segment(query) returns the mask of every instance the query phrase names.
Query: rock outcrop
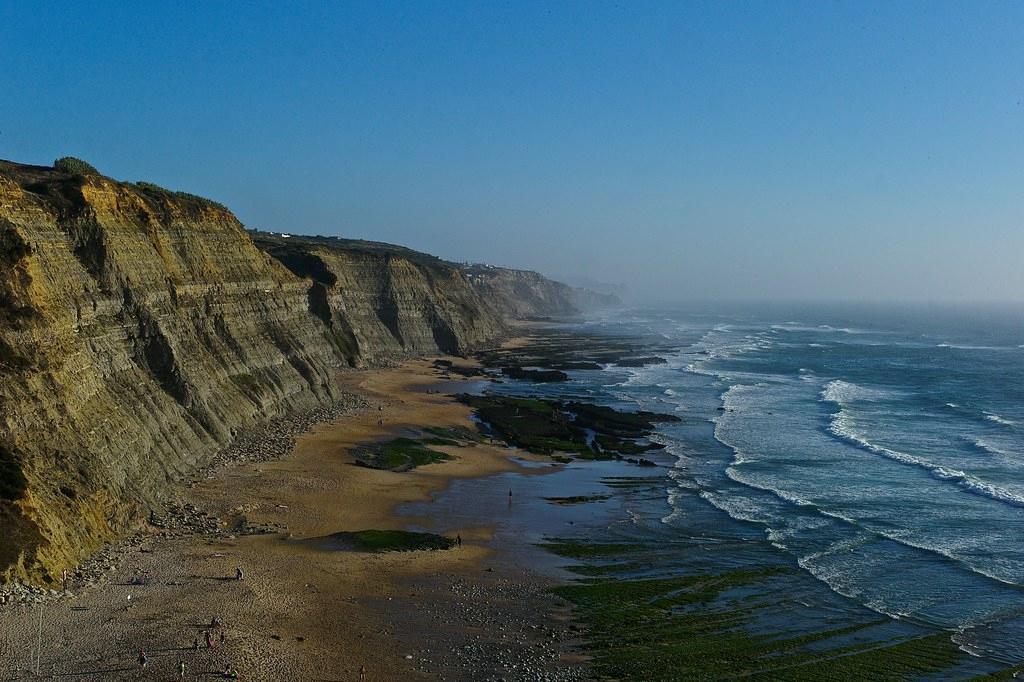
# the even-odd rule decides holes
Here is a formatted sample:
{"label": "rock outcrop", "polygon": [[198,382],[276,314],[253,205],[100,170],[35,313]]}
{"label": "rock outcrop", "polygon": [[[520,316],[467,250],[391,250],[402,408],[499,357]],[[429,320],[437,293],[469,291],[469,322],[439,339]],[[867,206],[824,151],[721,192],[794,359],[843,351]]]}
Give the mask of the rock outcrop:
{"label": "rock outcrop", "polygon": [[435,257],[387,244],[326,237],[283,236],[259,233],[254,235],[257,244],[280,261],[297,276],[314,280],[311,299],[315,299],[314,310],[329,327],[354,347],[359,357],[371,362],[397,354],[417,354],[440,351],[457,355],[494,339],[502,327],[500,313],[470,286],[458,267]]}
{"label": "rock outcrop", "polygon": [[589,311],[607,308],[612,308],[622,305],[622,301],[618,296],[614,294],[596,291],[592,289],[580,287],[575,287],[572,291],[572,300],[575,307],[582,311]]}
{"label": "rock outcrop", "polygon": [[615,295],[597,293],[588,289],[576,288],[550,279],[532,271],[519,270],[481,264],[463,266],[463,272],[475,290],[506,317],[516,319],[556,318],[577,315],[583,311],[622,304]]}
{"label": "rock outcrop", "polygon": [[316,242],[262,239],[263,251],[228,210],[210,201],[144,184],[121,183],[92,173],[78,174],[0,161],[0,579],[49,580],[125,530],[177,482],[204,465],[239,432],[265,420],[335,401],[337,368],[382,360],[387,356],[435,351],[460,353],[495,337],[503,329],[498,315],[467,282],[459,269],[416,252],[351,250]]}

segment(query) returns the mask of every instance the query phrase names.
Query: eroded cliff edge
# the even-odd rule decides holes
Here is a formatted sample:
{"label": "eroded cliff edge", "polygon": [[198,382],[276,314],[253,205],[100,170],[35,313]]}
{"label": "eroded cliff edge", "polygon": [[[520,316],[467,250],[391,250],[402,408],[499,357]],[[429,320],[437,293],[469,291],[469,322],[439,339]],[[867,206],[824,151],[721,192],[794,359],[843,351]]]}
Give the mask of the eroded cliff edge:
{"label": "eroded cliff edge", "polygon": [[503,325],[495,307],[483,301],[457,268],[430,257],[330,248],[312,241],[262,245],[277,257],[259,248],[235,217],[220,204],[149,185],[122,183],[98,175],[61,173],[51,168],[0,162],[0,578],[49,579],[126,529],[176,482],[204,464],[239,431],[257,422],[334,400],[336,368],[380,361],[389,356],[437,351],[463,353],[500,335]]}
{"label": "eroded cliff edge", "polygon": [[478,294],[497,308],[504,317],[523,320],[547,318],[559,318],[576,315],[583,311],[619,306],[623,303],[617,296],[583,288],[573,287],[546,277],[536,272],[512,269],[482,264],[468,264],[460,267],[463,273]]}

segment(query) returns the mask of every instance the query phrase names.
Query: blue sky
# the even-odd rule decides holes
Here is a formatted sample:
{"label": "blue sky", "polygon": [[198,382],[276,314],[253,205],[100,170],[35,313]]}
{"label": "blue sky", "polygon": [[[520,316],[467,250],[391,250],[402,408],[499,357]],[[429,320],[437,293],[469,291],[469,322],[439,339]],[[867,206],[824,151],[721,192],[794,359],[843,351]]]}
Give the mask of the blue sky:
{"label": "blue sky", "polygon": [[1024,2],[819,2],[278,3],[0,3],[0,157],[41,164],[68,153],[87,159],[108,175],[200,193],[225,202],[250,227],[394,241],[454,259],[534,268],[555,276],[628,283],[634,295],[661,298],[968,299],[1024,300]]}

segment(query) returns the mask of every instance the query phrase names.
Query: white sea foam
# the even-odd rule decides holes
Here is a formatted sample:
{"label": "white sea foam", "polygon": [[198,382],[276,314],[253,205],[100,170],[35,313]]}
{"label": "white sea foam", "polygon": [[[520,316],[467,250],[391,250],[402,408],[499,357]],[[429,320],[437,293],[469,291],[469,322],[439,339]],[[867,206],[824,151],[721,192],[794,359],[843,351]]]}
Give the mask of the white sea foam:
{"label": "white sea foam", "polygon": [[836,327],[826,324],[814,326],[795,322],[788,322],[783,324],[776,324],[769,326],[772,330],[788,332],[808,332],[853,334],[882,334],[886,332],[855,328],[845,327]]}
{"label": "white sea foam", "polygon": [[986,412],[985,414],[985,418],[993,422],[1006,426],[1014,426],[1016,422],[1007,419],[997,414]]}
{"label": "white sea foam", "polygon": [[812,507],[817,509],[816,505],[812,502],[804,499],[790,492],[769,486],[763,482],[752,479],[734,467],[731,466],[726,469],[726,475],[732,480],[745,486],[758,489],[769,493],[788,503],[801,507]]}
{"label": "white sea foam", "polygon": [[[1002,574],[976,565],[951,549],[918,542],[904,534],[889,530],[869,527],[857,519],[834,510],[830,510],[762,481],[752,478],[744,472],[730,466],[726,471],[728,477],[737,483],[769,493],[779,499],[799,507],[810,508],[822,516],[843,522],[861,530],[910,548],[931,553],[955,561],[970,571],[1002,583],[1013,584],[1016,573]],[[939,480],[950,480],[968,491],[1015,506],[1024,506],[1024,495],[1017,495],[979,480],[961,471],[940,466],[918,457],[872,444],[854,434],[848,436],[844,434],[842,438],[868,450],[905,464],[923,467]],[[764,510],[758,518],[751,507],[741,511],[745,520],[753,520],[768,524]],[[712,503],[732,515],[736,509],[726,500],[716,500]],[[817,577],[835,589],[835,585],[827,577],[811,571]],[[777,541],[786,531],[776,530]],[[852,596],[843,591],[836,589],[841,595]],[[776,545],[784,548],[784,543]]]}
{"label": "white sea foam", "polygon": [[959,650],[964,652],[973,657],[984,657],[992,653],[992,650],[977,646],[967,640],[967,633],[964,631],[970,629],[974,626],[965,626],[950,637],[951,641],[958,646]]}
{"label": "white sea foam", "polygon": [[936,479],[953,482],[966,491],[1010,505],[1024,507],[1024,494],[1019,494],[984,481],[961,470],[951,468],[940,465],[921,457],[884,447],[871,442],[852,428],[845,412],[841,409],[833,417],[829,429],[832,434],[845,441],[871,452],[900,463],[921,468],[929,472]]}
{"label": "white sea foam", "polygon": [[733,329],[728,325],[719,325],[705,333],[701,339],[692,346],[690,353],[697,352],[703,354],[704,358],[686,365],[685,369],[691,373],[709,376],[719,376],[719,374],[706,366],[708,362],[716,360],[723,360],[747,353],[760,350],[766,350],[772,347],[773,342],[762,333],[754,335],[748,334],[741,337],[728,333]]}
{"label": "white sea foam", "polygon": [[[740,467],[758,458],[739,449],[720,433],[716,424],[716,438],[734,451],[733,466],[726,468],[726,475],[736,483],[765,492],[782,501],[849,525],[880,538],[884,538],[910,548],[931,553],[955,561],[966,569],[983,576],[1004,583],[1012,583],[1015,573],[1008,574],[975,564],[951,548],[922,543],[902,533],[884,529],[872,528],[855,518],[834,510],[827,509],[794,493],[778,487],[775,483],[760,479]],[[938,480],[950,481],[966,491],[1013,506],[1024,506],[1024,490],[1020,494],[995,486],[959,470],[939,465],[917,456],[876,445],[852,430],[846,420],[846,414],[835,415],[830,431],[845,441],[903,464],[923,468]],[[795,531],[789,527],[795,519],[786,515],[785,521],[767,508],[750,499],[704,490],[700,496],[736,519],[758,522],[766,526],[769,541],[781,548],[786,549],[787,539]],[[855,596],[848,585],[838,584],[834,577],[805,561],[799,561],[800,565],[825,582],[835,591],[846,596]],[[724,396],[724,404],[735,406],[741,403],[744,396],[753,386],[737,385],[729,389]],[[880,601],[873,609],[886,614],[888,608]]]}
{"label": "white sea foam", "polygon": [[[828,585],[831,590],[845,597],[859,601],[868,608],[884,615],[895,618],[899,618],[899,611],[875,600],[863,600],[861,590],[856,585],[852,576],[848,573],[849,569],[847,562],[818,562],[822,557],[826,556],[827,551],[797,558],[797,564],[816,578]],[[853,550],[843,550],[848,552]]]}
{"label": "white sea foam", "polygon": [[766,525],[772,520],[766,517],[765,510],[755,503],[748,499],[737,495],[727,495],[708,489],[704,489],[698,494],[702,498],[734,519]]}
{"label": "white sea foam", "polygon": [[689,477],[687,472],[691,463],[690,459],[677,441],[666,435],[655,433],[648,436],[651,441],[665,446],[665,452],[675,456],[677,460],[668,472],[668,476],[674,483],[666,488],[666,500],[672,511],[660,519],[662,523],[669,524],[682,516],[683,510],[679,503],[686,493],[699,490],[699,485]]}
{"label": "white sea foam", "polygon": [[964,350],[1012,350],[1012,347],[1000,346],[976,345],[940,343],[935,346],[941,348]]}
{"label": "white sea foam", "polygon": [[823,401],[833,402],[841,405],[859,401],[876,401],[885,399],[894,395],[890,392],[861,386],[854,383],[836,379],[829,382],[825,385],[820,395]]}
{"label": "white sea foam", "polygon": [[980,451],[1001,457],[1010,457],[1014,454],[998,446],[986,439],[968,435],[965,435],[961,437]]}

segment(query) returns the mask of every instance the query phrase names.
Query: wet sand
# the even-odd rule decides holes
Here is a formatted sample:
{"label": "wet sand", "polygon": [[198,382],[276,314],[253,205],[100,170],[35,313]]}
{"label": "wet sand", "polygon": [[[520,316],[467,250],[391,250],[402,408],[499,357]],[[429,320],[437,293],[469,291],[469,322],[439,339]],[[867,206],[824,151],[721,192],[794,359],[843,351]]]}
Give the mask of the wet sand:
{"label": "wet sand", "polygon": [[[350,452],[360,443],[418,433],[423,426],[471,427],[470,410],[450,395],[465,380],[444,374],[422,359],[394,368],[347,372],[340,377],[344,387],[364,397],[371,406],[301,437],[285,460],[225,467],[181,494],[180,498],[228,523],[280,528],[282,532],[260,535],[200,534],[162,539],[157,528],[136,538],[121,554],[105,581],[72,598],[40,605],[0,607],[0,680],[28,679],[36,664],[36,642],[41,638],[40,674],[71,679],[177,679],[178,661],[186,663],[186,679],[206,679],[232,664],[244,680],[357,680],[364,665],[367,680],[463,679],[582,679],[566,624],[567,608],[545,594],[551,579],[494,561],[494,554],[515,549],[493,544],[489,519],[457,530],[464,544],[449,551],[380,553],[323,550],[304,540],[343,531],[407,528],[418,520],[394,513],[404,503],[426,501],[457,479],[515,471],[540,476],[546,469],[519,465],[499,443],[443,448],[456,459],[399,473],[354,466]],[[223,631],[226,643],[207,650],[203,633],[215,615],[225,623],[212,633],[215,641]],[[154,578],[148,585],[130,585],[131,577],[148,570]],[[144,672],[135,660],[143,648],[151,661]],[[233,580],[236,566],[246,571],[244,581]]]}

